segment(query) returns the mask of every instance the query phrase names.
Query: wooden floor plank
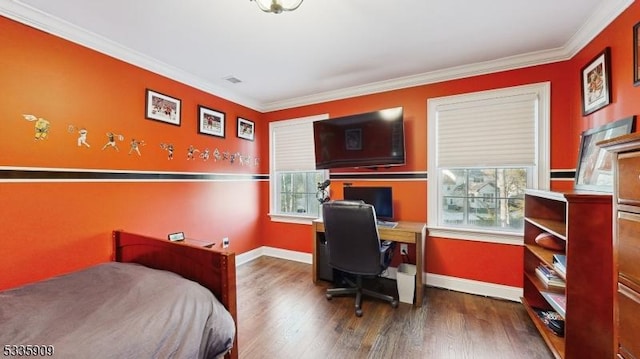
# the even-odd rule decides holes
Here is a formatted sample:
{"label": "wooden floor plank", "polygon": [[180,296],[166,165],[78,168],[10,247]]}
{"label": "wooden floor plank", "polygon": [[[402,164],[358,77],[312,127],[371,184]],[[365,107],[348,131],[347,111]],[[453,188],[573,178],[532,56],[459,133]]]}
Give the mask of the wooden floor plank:
{"label": "wooden floor plank", "polygon": [[[286,359],[364,358],[371,359],[401,358],[462,359],[509,359],[513,358],[548,359],[553,358],[534,327],[521,304],[507,301],[434,288],[426,288],[424,306],[418,308],[402,302],[396,310],[387,303],[365,297],[362,305],[363,316],[359,318],[354,315],[354,297],[336,297],[327,301],[323,293],[330,283],[320,281],[316,286],[311,280],[311,265],[268,257],[262,257],[238,267],[237,277],[238,299],[238,336],[239,356],[243,359],[279,358]],[[397,296],[394,281],[380,280],[382,290]]]}

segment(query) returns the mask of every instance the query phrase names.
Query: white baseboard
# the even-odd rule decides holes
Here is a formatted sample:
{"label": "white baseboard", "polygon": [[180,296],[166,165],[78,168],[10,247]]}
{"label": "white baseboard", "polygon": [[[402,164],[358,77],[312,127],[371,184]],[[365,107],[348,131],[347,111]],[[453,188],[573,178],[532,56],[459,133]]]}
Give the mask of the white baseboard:
{"label": "white baseboard", "polygon": [[[466,293],[504,299],[519,302],[523,294],[523,289],[521,288],[485,282],[430,273],[423,273],[423,282],[430,286],[452,290]],[[262,256],[267,256],[300,262],[308,264],[312,264],[312,254],[288,250],[265,246],[263,246],[236,256],[236,266],[249,262]],[[382,276],[391,279],[396,280],[397,268],[390,266]]]}
{"label": "white baseboard", "polygon": [[426,273],[426,281],[427,285],[435,287],[443,288],[466,293],[504,299],[519,302],[523,294],[523,290],[522,288],[503,285],[492,283],[473,280],[442,275],[429,273]]}
{"label": "white baseboard", "polygon": [[236,266],[249,262],[262,256],[267,256],[289,260],[308,264],[312,264],[312,254],[310,253],[300,252],[289,250],[265,246],[263,246],[236,256]]}

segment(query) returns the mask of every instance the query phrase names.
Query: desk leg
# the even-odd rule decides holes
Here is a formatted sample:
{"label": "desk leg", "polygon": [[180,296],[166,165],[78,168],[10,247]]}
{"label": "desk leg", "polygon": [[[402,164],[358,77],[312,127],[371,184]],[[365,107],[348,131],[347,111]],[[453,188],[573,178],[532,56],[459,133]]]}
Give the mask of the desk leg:
{"label": "desk leg", "polygon": [[415,233],[416,265],[416,275],[415,279],[416,291],[416,298],[415,307],[421,307],[423,303],[424,287],[423,281],[424,259],[424,248],[425,244],[424,242],[426,233]]}
{"label": "desk leg", "polygon": [[313,226],[312,237],[312,249],[313,247],[312,256],[312,280],[315,285],[317,282],[317,247],[318,237],[320,234],[317,229],[317,225],[316,225],[315,221],[312,226]]}

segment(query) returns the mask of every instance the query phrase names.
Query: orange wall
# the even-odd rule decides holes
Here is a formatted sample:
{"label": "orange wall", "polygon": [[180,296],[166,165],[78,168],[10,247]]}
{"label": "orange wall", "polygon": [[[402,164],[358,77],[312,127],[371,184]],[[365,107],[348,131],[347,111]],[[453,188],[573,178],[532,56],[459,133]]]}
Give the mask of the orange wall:
{"label": "orange wall", "polygon": [[[632,52],[631,27],[639,19],[640,5],[636,2],[570,61],[557,63],[333,101],[263,114],[1,17],[0,78],[4,94],[0,99],[0,166],[106,169],[183,172],[257,174],[268,173],[268,122],[325,113],[335,117],[402,105],[405,110],[407,165],[379,170],[375,173],[414,171],[425,172],[427,168],[427,131],[426,100],[430,98],[546,81],[552,83],[551,169],[575,169],[580,131],[640,112],[640,104],[636,100],[640,89],[632,86]],[[190,237],[218,239],[229,235],[233,251],[244,252],[263,245],[306,252],[312,249],[310,226],[275,223],[268,219],[268,182],[249,179],[235,182],[186,182],[141,181],[127,182],[37,182],[1,183],[0,188],[0,252],[5,258],[0,264],[0,289],[107,260],[111,257],[110,230],[120,228],[162,236],[171,231],[185,231]],[[521,287],[522,252],[521,247],[441,238],[428,238],[425,260],[427,272]],[[585,118],[580,115],[580,69],[607,45],[612,48],[613,104]],[[393,180],[377,181],[359,179],[355,181],[333,181],[332,198],[340,198],[343,182],[359,185],[392,185],[396,201],[396,212],[399,220],[426,221],[426,181]],[[144,119],[144,88],[149,88],[182,99],[182,126],[178,127]],[[189,144],[245,154],[260,158],[259,166],[242,166],[224,161],[187,161],[185,151]],[[196,134],[196,110],[198,103],[227,113],[226,139]],[[106,140],[106,131],[121,131],[128,137],[139,137],[147,141],[141,157],[125,155],[128,148],[125,141],[121,153],[109,153],[98,149]],[[33,141],[33,124],[21,118],[23,113],[32,113],[52,121],[52,129],[46,141]],[[257,137],[254,143],[235,138],[236,115],[255,120]],[[76,135],[66,132],[69,124],[88,127],[92,149],[78,148],[75,144]],[[167,141],[176,143],[176,159],[170,162],[158,144]],[[551,181],[552,189],[570,189],[571,181]]]}
{"label": "orange wall", "polygon": [[[406,136],[408,160],[406,166],[375,172],[398,171],[427,171],[427,99],[431,98],[547,81],[551,82],[551,168],[557,170],[576,169],[580,133],[584,130],[640,112],[640,102],[634,100],[640,93],[640,88],[632,87],[632,25],[639,20],[640,4],[636,2],[570,61],[544,65],[398,90],[317,104],[268,113],[266,117],[268,122],[329,112],[330,117],[373,111],[388,107],[403,106],[408,127]],[[522,287],[522,248],[517,246],[428,237],[425,258],[427,272],[518,287]],[[606,46],[611,46],[613,71],[613,104],[585,118],[581,114],[580,89],[580,69]],[[390,181],[396,196],[401,199],[398,203],[398,220],[427,221],[426,181]],[[304,248],[303,243],[311,249],[309,230],[306,226],[291,226],[271,222],[266,228],[269,245],[285,248]],[[573,182],[564,180],[553,180],[550,187],[554,190],[568,190],[573,188]],[[334,180],[331,197],[341,198],[342,183]],[[365,185],[376,185],[380,182],[363,180],[356,184]],[[266,154],[268,150],[266,142],[261,146],[261,153]]]}
{"label": "orange wall", "polygon": [[[5,171],[11,167],[31,167],[123,170],[129,173],[135,171],[219,174],[236,174],[242,176],[240,181],[198,181],[176,182],[149,180],[78,182],[63,180],[56,182],[32,182],[21,180],[0,183],[0,274],[0,288],[5,288],[109,260],[112,254],[111,230],[122,229],[164,237],[169,232],[184,231],[188,237],[215,239],[218,243],[223,236],[231,238],[231,250],[242,252],[259,247],[259,224],[265,215],[258,200],[263,187],[253,174],[266,173],[268,162],[263,157],[258,165],[243,165],[225,160],[187,160],[186,149],[190,144],[202,150],[206,148],[259,157],[260,136],[253,142],[236,138],[236,115],[256,121],[256,133],[263,134],[267,131],[260,120],[260,113],[18,23],[0,17],[0,80],[3,94],[0,98],[0,165]],[[182,122],[180,127],[145,119],[145,92],[146,87],[182,99]],[[197,107],[198,103],[226,113],[226,138],[197,134]],[[34,141],[34,123],[25,120],[21,114],[33,114],[51,121],[51,128],[46,140]],[[111,131],[124,135],[126,139],[118,144],[120,151],[100,149],[107,141],[106,133]],[[87,128],[90,148],[77,146],[77,131],[69,131],[69,125]],[[143,139],[147,145],[140,147],[142,156],[128,155],[130,138]],[[170,160],[159,144],[168,142],[175,144],[174,160]]]}

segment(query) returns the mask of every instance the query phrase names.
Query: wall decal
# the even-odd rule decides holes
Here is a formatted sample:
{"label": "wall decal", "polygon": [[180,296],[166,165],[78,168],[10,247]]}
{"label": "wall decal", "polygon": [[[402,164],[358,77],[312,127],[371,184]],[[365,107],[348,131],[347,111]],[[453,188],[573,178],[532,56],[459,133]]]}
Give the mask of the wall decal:
{"label": "wall decal", "polygon": [[132,138],[132,139],[130,142],[130,149],[128,154],[130,155],[133,152],[137,153],[138,156],[141,156],[140,147],[145,145],[145,144],[144,140],[138,140],[134,138]]}
{"label": "wall decal", "polygon": [[37,141],[46,139],[51,125],[49,121],[43,118],[40,118],[33,115],[27,114],[23,114],[24,119],[30,122],[34,122],[35,140]]}
{"label": "wall decal", "polygon": [[173,158],[174,148],[173,144],[168,143],[161,143],[160,146],[163,150],[167,151],[168,159],[168,160],[172,160]]}
{"label": "wall decal", "polygon": [[121,142],[124,141],[125,137],[123,135],[119,135],[115,134],[112,132],[108,132],[106,133],[107,139],[107,143],[102,147],[102,151],[109,147],[114,148],[119,153],[119,149],[116,142],[116,139]]}
{"label": "wall decal", "polygon": [[210,152],[209,148],[206,148],[199,156],[203,161],[207,161],[208,160],[210,156]]}
{"label": "wall decal", "polygon": [[86,128],[82,127],[78,128],[78,127],[72,124],[70,124],[67,129],[69,133],[73,134],[77,132],[78,136],[77,141],[77,146],[80,147],[84,145],[85,147],[89,148],[90,146],[87,142],[88,131]]}
{"label": "wall decal", "polygon": [[196,152],[200,152],[200,150],[196,148],[192,145],[190,145],[187,150],[187,160],[190,160],[195,159],[195,154]]}

